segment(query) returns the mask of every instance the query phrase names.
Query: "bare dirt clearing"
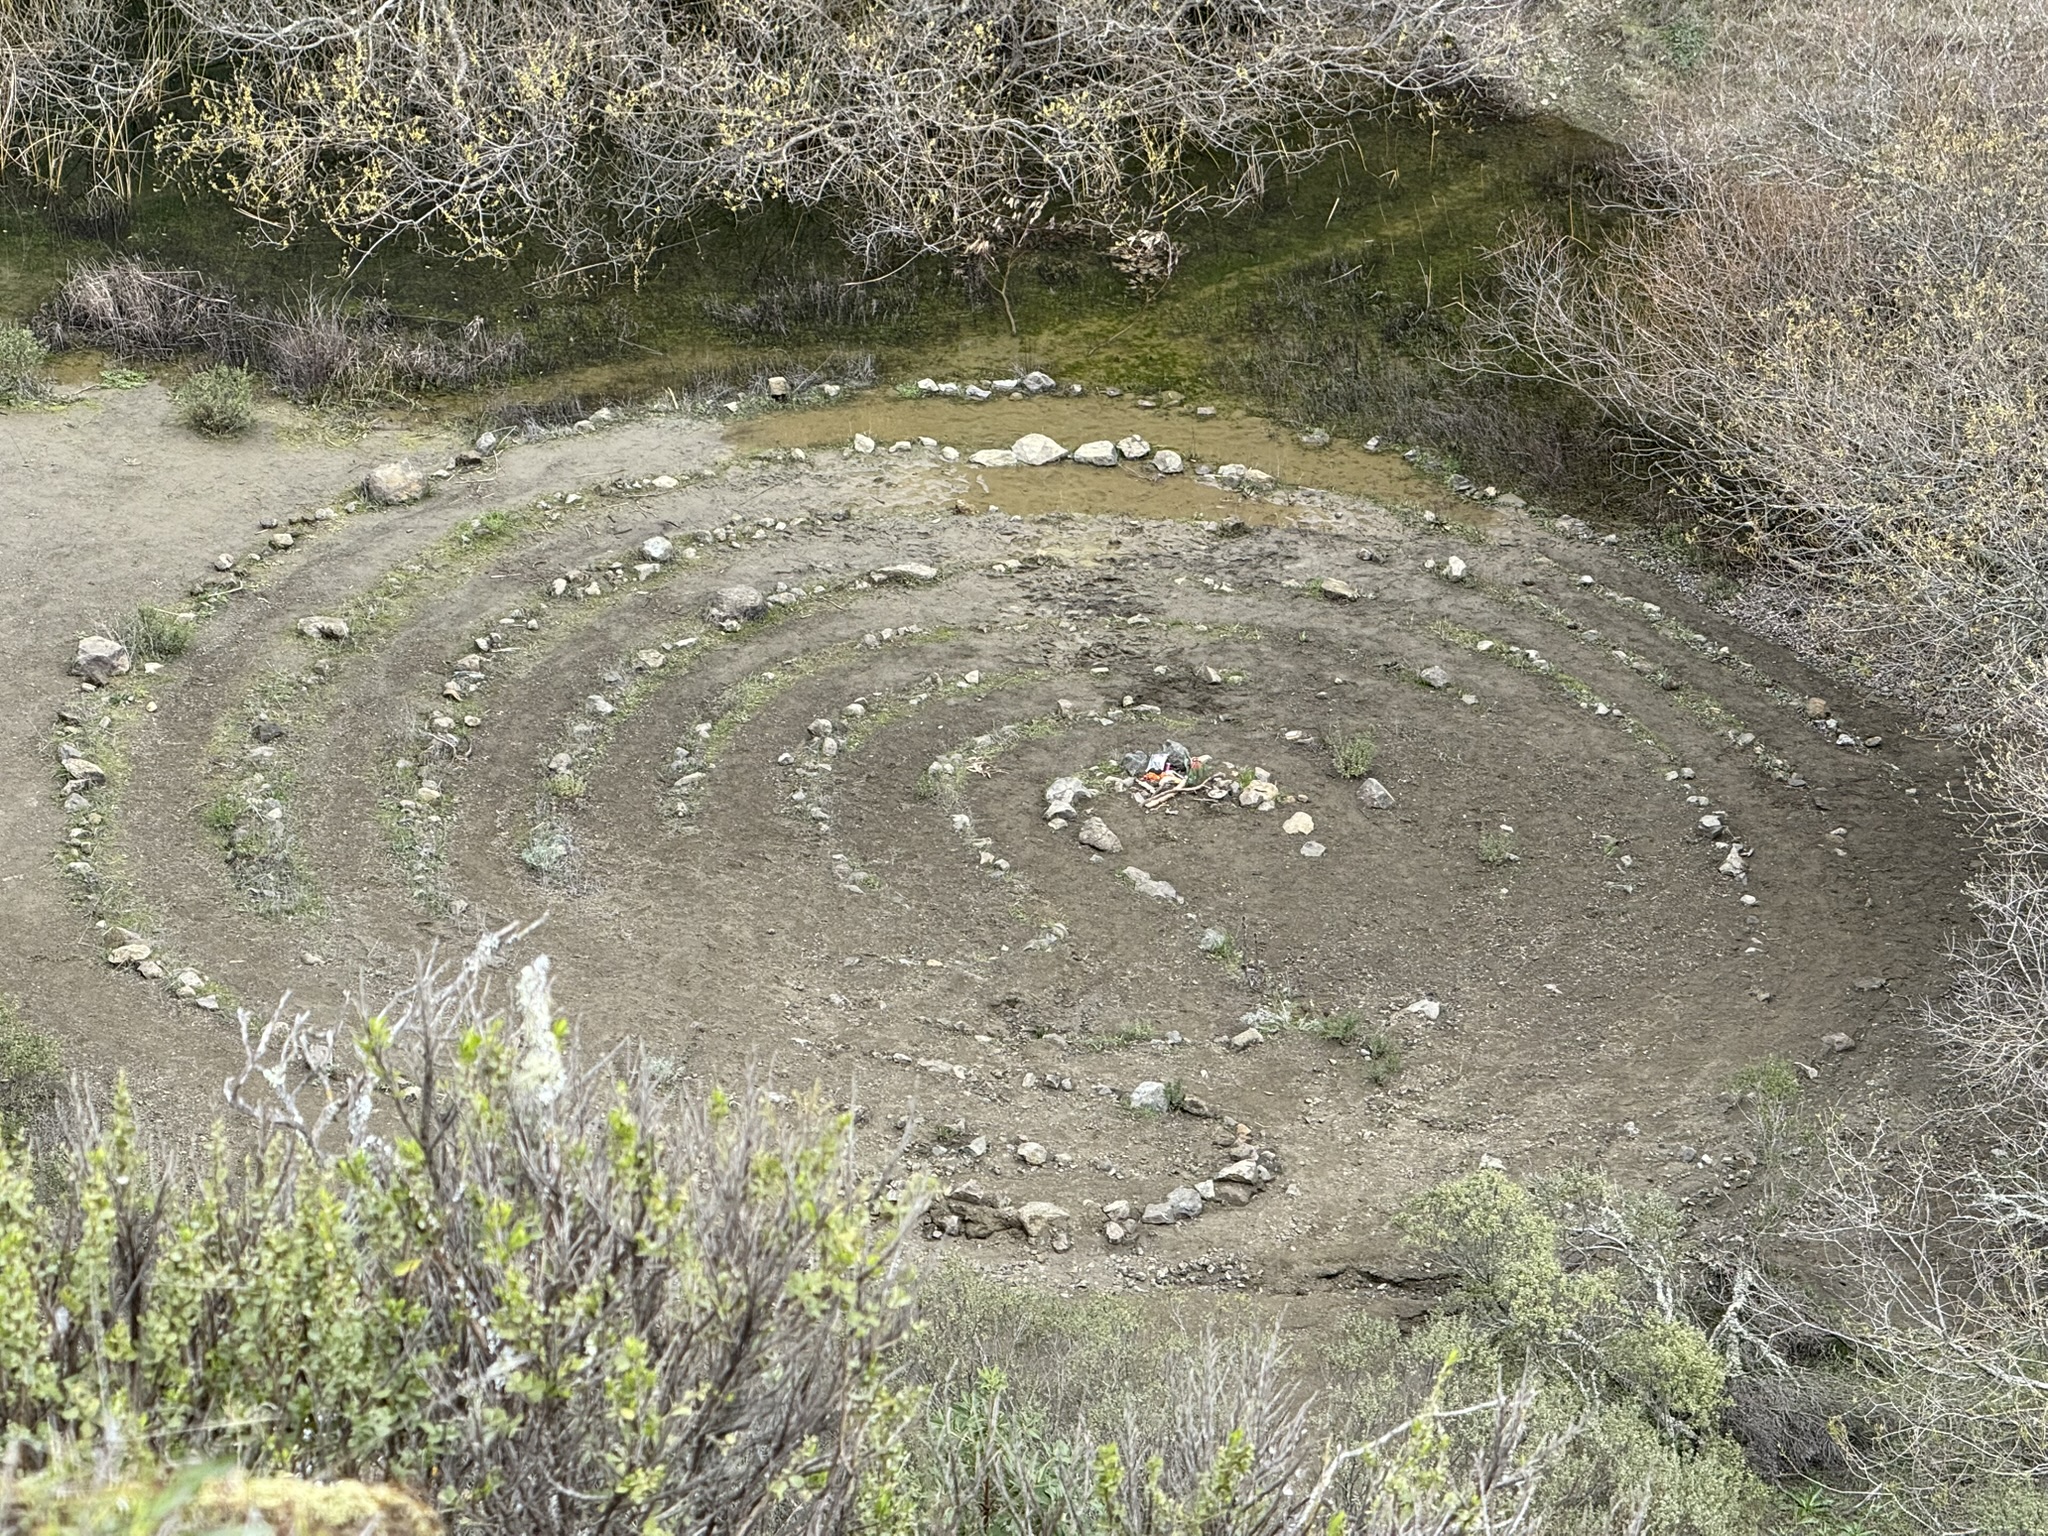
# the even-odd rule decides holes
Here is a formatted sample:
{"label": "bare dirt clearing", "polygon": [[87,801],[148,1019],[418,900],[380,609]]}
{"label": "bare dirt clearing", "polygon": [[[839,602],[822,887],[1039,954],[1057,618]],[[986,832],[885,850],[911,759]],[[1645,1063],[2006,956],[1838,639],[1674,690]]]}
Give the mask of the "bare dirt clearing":
{"label": "bare dirt clearing", "polygon": [[[1218,456],[1269,431],[1121,401],[917,402],[861,398],[730,428],[659,413],[498,453],[408,507],[348,507],[365,468],[410,449],[430,468],[448,451],[387,436],[346,448],[194,442],[147,391],[0,422],[0,554],[9,578],[4,986],[91,1067],[125,1067],[160,1114],[209,1117],[236,1047],[233,1004],[332,1007],[399,982],[416,950],[543,914],[561,1000],[596,1040],[637,1035],[685,1081],[735,1080],[754,1066],[865,1106],[878,1151],[912,1115],[913,1162],[1005,1209],[1049,1201],[1071,1217],[1072,1246],[962,1245],[1096,1285],[1190,1279],[1284,1290],[1395,1279],[1382,1224],[1400,1196],[1495,1158],[1516,1175],[1585,1162],[1705,1208],[1740,1198],[1750,1175],[1724,1090],[1738,1070],[1774,1053],[1812,1067],[1822,1091],[1854,1104],[1917,1091],[1928,1075],[1905,1023],[1939,975],[1969,853],[1946,797],[1962,755],[1686,600],[1611,548],[1527,512],[1457,498],[1387,457],[1272,450],[1281,487],[1263,496],[1131,466],[973,469],[918,441],[978,450],[1028,430],[1125,436]],[[190,654],[87,695],[61,671],[77,638],[140,602],[209,609]],[[1271,782],[1265,808],[1195,792],[1141,809],[1117,763],[1172,739]],[[1189,1220],[1148,1226],[1140,1212],[1262,1150],[1264,1170],[1210,1188]],[[65,812],[53,734],[108,765],[111,782]],[[162,978],[111,965],[92,905],[153,948]],[[1365,732],[1391,808],[1371,807],[1331,754]],[[1092,793],[1054,827],[1046,787],[1075,774]],[[1203,1114],[1129,1108],[1144,1082]],[[1126,1242],[1106,1243],[1102,1207],[1131,1202]],[[345,618],[346,640],[302,634],[306,616]],[[1094,814],[1121,851],[1076,842]]]}

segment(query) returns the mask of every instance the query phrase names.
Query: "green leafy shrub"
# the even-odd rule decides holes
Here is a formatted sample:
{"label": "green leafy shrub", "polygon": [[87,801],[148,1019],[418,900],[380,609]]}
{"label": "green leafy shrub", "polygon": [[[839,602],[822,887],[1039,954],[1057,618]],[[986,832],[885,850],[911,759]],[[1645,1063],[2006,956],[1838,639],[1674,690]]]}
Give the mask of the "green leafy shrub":
{"label": "green leafy shrub", "polygon": [[14,323],[0,323],[0,404],[19,405],[37,402],[47,395],[49,386],[41,371],[47,358],[47,349],[28,327]]}
{"label": "green leafy shrub", "polygon": [[221,365],[195,372],[179,392],[178,399],[184,421],[197,432],[210,437],[230,436],[245,430],[253,422],[253,379],[245,368]]}
{"label": "green leafy shrub", "polygon": [[61,1080],[56,1042],[24,1021],[12,1002],[0,996],[0,1143],[17,1139],[53,1105]]}
{"label": "green leafy shrub", "polygon": [[148,605],[141,605],[131,615],[112,627],[112,632],[129,650],[136,662],[165,661],[182,656],[189,648],[196,634],[195,620],[188,615]]}
{"label": "green leafy shrub", "polygon": [[1377,757],[1377,740],[1370,732],[1361,731],[1347,736],[1335,746],[1332,752],[1333,768],[1346,779],[1362,779],[1370,774]]}
{"label": "green leafy shrub", "polygon": [[221,1136],[193,1175],[146,1157],[122,1087],[54,1155],[72,1197],[38,1204],[28,1156],[0,1152],[0,1423],[34,1436],[97,1439],[110,1424],[161,1455],[233,1457],[256,1469],[380,1476],[429,1490],[458,1528],[633,1536],[806,1514],[828,1530],[851,1508],[858,1467],[905,1412],[885,1377],[885,1356],[909,1324],[897,1253],[910,1207],[892,1204],[853,1170],[850,1116],[776,1108],[755,1093],[686,1103],[609,1058],[587,1070],[550,1001],[545,957],[522,970],[506,1013],[493,1008],[483,977],[502,933],[458,967],[429,974],[347,1040],[299,1018],[244,1024],[245,1061],[229,1100],[257,1122],[254,1138]]}

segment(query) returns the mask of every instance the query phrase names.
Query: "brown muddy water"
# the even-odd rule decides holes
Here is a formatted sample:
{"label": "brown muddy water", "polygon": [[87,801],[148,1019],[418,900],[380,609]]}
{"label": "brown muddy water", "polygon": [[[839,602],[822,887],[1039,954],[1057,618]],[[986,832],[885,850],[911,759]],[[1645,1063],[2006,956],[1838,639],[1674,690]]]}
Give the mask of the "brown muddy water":
{"label": "brown muddy water", "polygon": [[1486,504],[1455,495],[1435,476],[1423,473],[1393,451],[1373,452],[1341,439],[1319,449],[1302,446],[1299,433],[1240,409],[1225,409],[1206,419],[1194,413],[1203,402],[1147,410],[1130,397],[1047,395],[1019,400],[904,399],[882,391],[864,391],[820,407],[764,411],[732,424],[727,437],[742,452],[795,448],[811,451],[841,448],[858,432],[874,439],[884,457],[894,444],[929,437],[961,451],[962,462],[938,469],[936,483],[977,510],[991,504],[1022,515],[1073,514],[1203,520],[1236,516],[1248,522],[1277,522],[1292,517],[1292,509],[1199,481],[1193,473],[1161,476],[1146,459],[1106,469],[1063,461],[1049,466],[985,469],[966,464],[966,457],[984,448],[1006,448],[1027,432],[1045,433],[1069,450],[1084,442],[1136,434],[1157,448],[1178,451],[1189,467],[1237,463],[1265,471],[1279,480],[1475,523],[1491,516]]}

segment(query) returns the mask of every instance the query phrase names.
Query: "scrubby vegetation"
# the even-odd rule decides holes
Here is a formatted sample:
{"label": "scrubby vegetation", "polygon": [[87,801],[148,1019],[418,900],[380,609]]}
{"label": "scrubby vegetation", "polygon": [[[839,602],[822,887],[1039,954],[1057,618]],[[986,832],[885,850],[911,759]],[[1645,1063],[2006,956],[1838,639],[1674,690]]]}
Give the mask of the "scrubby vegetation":
{"label": "scrubby vegetation", "polygon": [[479,320],[455,328],[400,324],[386,305],[374,300],[352,303],[320,293],[296,295],[279,305],[249,302],[195,272],[152,268],[134,259],[114,258],[81,262],[32,320],[36,338],[52,347],[94,347],[132,358],[157,358],[193,352],[216,360],[216,366],[257,371],[280,393],[302,403],[369,400],[413,389],[465,387],[502,376],[516,364],[524,349],[520,336],[494,334]]}
{"label": "scrubby vegetation", "polygon": [[49,389],[42,370],[48,356],[47,349],[31,330],[19,323],[0,323],[0,405],[19,405],[30,404],[42,399]]}
{"label": "scrubby vegetation", "polygon": [[195,372],[178,390],[178,403],[185,423],[202,435],[215,438],[232,436],[246,430],[253,422],[253,380],[246,369],[229,365],[218,365]]}

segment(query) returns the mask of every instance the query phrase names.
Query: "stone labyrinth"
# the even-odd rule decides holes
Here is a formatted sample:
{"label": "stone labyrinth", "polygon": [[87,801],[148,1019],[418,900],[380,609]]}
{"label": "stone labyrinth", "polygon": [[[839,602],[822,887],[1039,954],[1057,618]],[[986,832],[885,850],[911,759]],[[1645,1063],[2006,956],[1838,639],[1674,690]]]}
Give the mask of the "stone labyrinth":
{"label": "stone labyrinth", "polygon": [[[977,436],[972,403],[930,399],[919,438],[871,428],[852,397],[786,418],[782,444],[750,451],[685,413],[629,413],[562,437],[417,458],[425,496],[377,506],[360,486],[276,514],[193,579],[199,638],[184,657],[86,685],[52,728],[82,928],[156,1005],[166,1044],[238,1061],[234,1013],[388,995],[430,945],[456,953],[501,924],[546,919],[508,958],[551,954],[558,1002],[595,1046],[634,1036],[679,1090],[755,1078],[855,1106],[877,1161],[898,1145],[944,1189],[929,1234],[979,1262],[1041,1266],[1056,1285],[1402,1289],[1385,1219],[1403,1195],[1486,1165],[1523,1177],[1584,1163],[1708,1213],[1741,1202],[1754,1175],[1732,1084],[1771,1055],[1846,1103],[1917,1081],[1910,1017],[1955,898],[1939,747],[1664,583],[1582,524],[1428,482],[1383,504],[1264,474],[1204,474],[1197,443],[1171,486],[1148,458],[1043,464]],[[1098,400],[1103,440],[1191,431],[1187,417]],[[1173,742],[1194,760],[1167,780],[1132,780]]]}

